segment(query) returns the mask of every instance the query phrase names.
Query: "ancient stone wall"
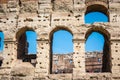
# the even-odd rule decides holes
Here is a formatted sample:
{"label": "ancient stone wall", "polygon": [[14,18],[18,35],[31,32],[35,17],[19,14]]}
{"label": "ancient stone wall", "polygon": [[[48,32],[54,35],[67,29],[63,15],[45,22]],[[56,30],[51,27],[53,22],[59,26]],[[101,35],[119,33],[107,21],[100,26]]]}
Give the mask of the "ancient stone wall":
{"label": "ancient stone wall", "polygon": [[[1,57],[3,58],[1,67],[0,68],[0,79],[3,80],[52,80],[57,79],[57,80],[61,79],[70,80],[74,79],[75,80],[79,79],[92,80],[119,80],[120,78],[120,52],[119,54],[120,48],[120,5],[119,0],[65,0],[0,0],[0,29],[4,34],[4,49],[0,54]],[[73,73],[69,74],[51,74],[51,70],[52,66],[51,65],[52,55],[51,51],[52,37],[54,32],[62,29],[66,30],[72,33],[73,37],[74,49],[73,60],[74,64]],[[106,43],[105,48],[103,53],[105,53],[104,56],[104,73],[96,73],[90,74],[85,72],[85,43],[87,38],[93,30],[99,32],[104,35]],[[16,57],[20,54],[18,54],[18,48],[20,36],[26,32],[28,30],[33,30],[37,35],[37,47],[36,62],[36,66],[34,66],[30,63],[28,62],[24,62]],[[92,11],[100,11],[107,15],[109,18],[109,22],[105,23],[101,23],[85,24],[84,17],[87,13],[91,12]]]}

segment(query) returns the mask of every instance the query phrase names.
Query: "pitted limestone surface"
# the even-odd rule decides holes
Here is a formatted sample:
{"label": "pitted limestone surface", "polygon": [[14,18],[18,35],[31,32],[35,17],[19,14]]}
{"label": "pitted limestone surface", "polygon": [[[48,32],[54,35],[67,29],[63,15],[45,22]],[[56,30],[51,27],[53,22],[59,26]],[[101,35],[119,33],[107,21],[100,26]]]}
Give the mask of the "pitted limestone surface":
{"label": "pitted limestone surface", "polygon": [[[0,0],[0,31],[4,33],[4,49],[0,54],[0,55],[2,62],[0,69],[0,80],[84,80],[120,80],[120,5],[119,0]],[[69,74],[51,74],[52,65],[51,60],[52,62],[52,54],[51,50],[52,38],[54,32],[62,29],[66,30],[72,33],[73,37],[73,43],[74,47],[73,60],[74,64],[73,73]],[[104,36],[105,40],[105,44],[103,54],[104,52],[103,59],[103,69],[102,69],[104,73],[86,73],[85,70],[85,43],[87,38],[90,34],[90,33],[94,31],[96,31],[100,33]],[[30,30],[36,32],[37,36],[37,54],[32,56],[28,56],[30,57],[30,59],[24,54],[28,53],[26,51],[26,42],[25,44],[26,37],[23,33]],[[102,12],[108,16],[109,20],[109,22],[105,23],[101,23],[85,24],[84,17],[87,13],[91,12],[93,11],[98,11]]]}

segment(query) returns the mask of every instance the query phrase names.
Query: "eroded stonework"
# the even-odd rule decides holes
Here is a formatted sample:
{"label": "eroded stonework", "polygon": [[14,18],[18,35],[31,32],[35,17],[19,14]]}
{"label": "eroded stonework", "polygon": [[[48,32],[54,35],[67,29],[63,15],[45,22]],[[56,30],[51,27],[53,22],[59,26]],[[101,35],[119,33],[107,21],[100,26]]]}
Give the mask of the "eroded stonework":
{"label": "eroded stonework", "polygon": [[[119,0],[0,0],[0,29],[4,34],[4,49],[0,54],[2,64],[0,68],[0,80],[120,80],[120,47],[120,5]],[[69,74],[51,74],[51,70],[52,52],[51,53],[52,36],[54,32],[62,29],[66,30],[72,33],[73,37],[74,49],[73,60],[74,64],[73,73]],[[103,53],[103,73],[86,73],[85,70],[85,42],[90,33],[94,31],[100,32],[104,36],[105,40],[105,47]],[[33,30],[37,35],[37,50],[36,59],[33,58],[33,62],[36,62],[36,64],[32,66],[32,60],[27,60],[30,62],[25,62],[21,59],[18,59],[20,43],[20,39],[23,39],[24,39],[24,35],[23,38],[20,37],[28,30]],[[102,12],[108,16],[110,22],[102,23],[85,24],[84,17],[84,16],[88,13],[94,11],[98,11]],[[25,53],[23,49],[21,53]],[[21,56],[25,58],[25,55]]]}

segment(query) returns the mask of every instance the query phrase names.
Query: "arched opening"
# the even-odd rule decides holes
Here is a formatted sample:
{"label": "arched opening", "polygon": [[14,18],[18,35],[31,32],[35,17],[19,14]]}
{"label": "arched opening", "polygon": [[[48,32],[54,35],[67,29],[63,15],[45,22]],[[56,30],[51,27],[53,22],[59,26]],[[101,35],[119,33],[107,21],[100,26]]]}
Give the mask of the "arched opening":
{"label": "arched opening", "polygon": [[36,51],[37,53],[36,49],[37,50],[36,46],[37,44],[36,40],[37,36],[35,32],[31,30],[25,30],[25,31],[21,33],[17,33],[20,35],[17,37],[17,44],[18,42],[17,49],[17,59],[19,59],[23,61],[24,62],[30,62],[34,67],[36,63]]}
{"label": "arched opening", "polygon": [[110,46],[109,35],[107,35],[107,33],[102,32],[102,29],[101,31],[97,30],[92,30],[88,32],[86,36],[86,47],[85,45],[86,55],[85,53],[86,57],[85,60],[86,60],[85,64],[86,63],[85,67],[86,65],[86,72],[90,72],[94,73],[95,71],[95,73],[106,72],[111,72],[111,62],[110,58],[111,60]]}
{"label": "arched opening", "polygon": [[109,20],[109,16],[108,9],[105,7],[101,5],[95,4],[96,5],[92,5],[88,6],[85,14],[85,18],[83,19],[85,19],[85,23],[89,23],[90,24],[96,22],[108,22]]}
{"label": "arched opening", "polygon": [[71,32],[65,29],[57,29],[59,30],[55,30],[52,32],[51,39],[51,58],[50,65],[51,63],[50,69],[50,73],[53,74],[59,74],[68,73],[72,73],[73,71],[73,66],[74,68],[73,63],[73,57],[72,59],[73,51],[73,46],[72,39],[73,37],[71,33],[69,33]]}
{"label": "arched opening", "polygon": [[0,52],[2,52],[4,47],[4,36],[3,32],[0,32]]}

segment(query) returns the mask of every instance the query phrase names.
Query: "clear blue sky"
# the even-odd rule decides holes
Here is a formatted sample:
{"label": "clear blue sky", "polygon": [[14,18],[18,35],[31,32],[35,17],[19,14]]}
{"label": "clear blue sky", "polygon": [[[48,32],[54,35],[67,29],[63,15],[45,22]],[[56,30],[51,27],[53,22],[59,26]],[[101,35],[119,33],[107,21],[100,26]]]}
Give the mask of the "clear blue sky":
{"label": "clear blue sky", "polygon": [[53,53],[66,53],[73,52],[73,42],[72,41],[73,37],[71,33],[67,31],[63,30],[58,30],[60,31],[56,31],[53,35],[53,44],[52,49]]}
{"label": "clear blue sky", "polygon": [[[72,38],[72,34],[67,31],[63,30],[58,30],[60,31],[56,31],[53,35],[53,45],[52,47],[53,53],[66,53],[73,52],[73,47]],[[86,42],[86,45],[85,50],[90,52],[93,51],[101,51],[103,50],[104,42],[104,37],[100,34],[96,32],[93,32],[88,38]],[[108,20],[107,16],[102,13],[98,12],[93,12],[86,14],[85,19],[85,23],[92,24],[90,23],[99,22],[108,22]],[[29,44],[28,53],[32,53],[35,54],[37,49],[35,48],[37,48],[37,44],[36,40],[37,36],[35,32],[31,31],[27,31],[26,33],[27,37],[27,40]],[[3,49],[4,43],[3,44],[4,37],[3,33],[0,32],[0,37],[2,38],[1,41],[0,51],[4,50]]]}
{"label": "clear blue sky", "polygon": [[26,38],[27,36],[27,41],[29,44],[28,49],[28,53],[31,54],[36,54],[37,50],[37,41],[36,43],[37,36],[35,32],[33,31],[26,31],[26,36],[27,34]]}
{"label": "clear blue sky", "polygon": [[101,33],[96,32],[92,32],[90,36],[88,38],[86,42],[85,49],[86,52],[98,51],[102,51],[103,50],[104,42],[105,42],[104,39],[103,35],[99,34]]}
{"label": "clear blue sky", "polygon": [[0,44],[1,42],[0,47],[0,52],[3,51],[4,43],[4,36],[3,32],[0,32]]}
{"label": "clear blue sky", "polygon": [[85,23],[90,24],[96,22],[108,22],[108,17],[104,14],[100,12],[93,12],[86,14],[85,19]]}

